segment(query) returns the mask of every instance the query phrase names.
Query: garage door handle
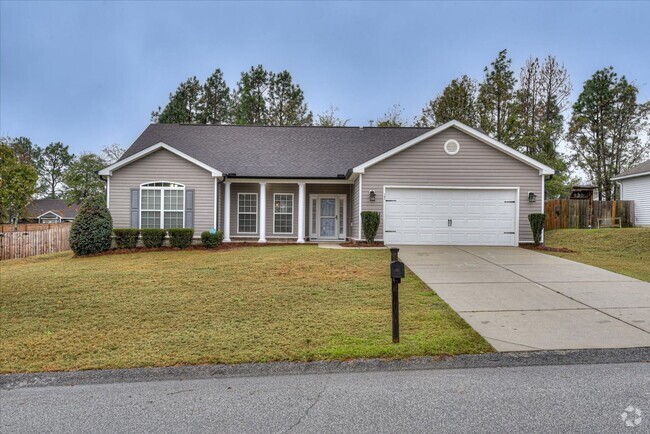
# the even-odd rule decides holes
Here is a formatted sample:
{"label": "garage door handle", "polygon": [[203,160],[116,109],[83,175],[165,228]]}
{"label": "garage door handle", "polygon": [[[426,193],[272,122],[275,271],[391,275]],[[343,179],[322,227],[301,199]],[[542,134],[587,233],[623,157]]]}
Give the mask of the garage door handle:
{"label": "garage door handle", "polygon": [[391,200],[387,199],[384,201],[389,202],[395,202],[398,200]]}
{"label": "garage door handle", "polygon": [[504,234],[515,234],[515,232],[504,232]]}
{"label": "garage door handle", "polygon": [[385,230],[386,233],[395,233],[398,231],[394,230]]}
{"label": "garage door handle", "polygon": [[504,201],[504,203],[516,203],[516,201]]}

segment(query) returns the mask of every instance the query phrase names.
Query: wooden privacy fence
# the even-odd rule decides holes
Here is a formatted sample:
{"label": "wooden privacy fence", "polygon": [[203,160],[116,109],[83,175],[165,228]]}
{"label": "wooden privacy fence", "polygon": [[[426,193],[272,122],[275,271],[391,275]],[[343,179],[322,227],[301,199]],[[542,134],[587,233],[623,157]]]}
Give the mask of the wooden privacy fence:
{"label": "wooden privacy fence", "polygon": [[69,238],[71,223],[62,223],[56,224],[28,225],[31,226],[40,226],[41,228],[37,230],[0,232],[0,260],[14,259],[49,253],[60,252],[70,249]]}
{"label": "wooden privacy fence", "polygon": [[599,226],[599,221],[601,226],[608,226],[620,223],[620,227],[629,227],[634,226],[634,201],[597,201],[564,199],[546,200],[545,205],[546,222],[545,220],[545,230],[576,228],[595,228]]}

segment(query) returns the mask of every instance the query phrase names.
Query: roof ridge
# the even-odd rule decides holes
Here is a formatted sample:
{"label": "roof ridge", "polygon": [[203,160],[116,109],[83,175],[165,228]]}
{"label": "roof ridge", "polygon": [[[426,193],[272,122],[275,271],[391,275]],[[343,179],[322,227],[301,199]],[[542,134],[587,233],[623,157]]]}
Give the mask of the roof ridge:
{"label": "roof ridge", "polygon": [[434,129],[432,127],[403,126],[399,127],[361,126],[333,126],[311,125],[271,125],[249,124],[205,124],[183,123],[151,123],[150,126],[162,125],[177,126],[209,127],[245,127],[268,128],[280,128],[313,129],[317,128],[338,129],[374,129],[391,130],[389,129],[427,130]]}

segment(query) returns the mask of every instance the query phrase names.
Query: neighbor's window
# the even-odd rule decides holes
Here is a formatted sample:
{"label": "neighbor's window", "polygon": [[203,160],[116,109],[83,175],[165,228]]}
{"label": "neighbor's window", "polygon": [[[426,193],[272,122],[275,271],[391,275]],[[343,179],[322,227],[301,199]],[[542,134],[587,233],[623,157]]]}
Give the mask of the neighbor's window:
{"label": "neighbor's window", "polygon": [[238,233],[257,233],[257,193],[238,193]]}
{"label": "neighbor's window", "polygon": [[280,194],[276,193],[274,196],[274,233],[279,234],[289,234],[293,232],[293,194]]}
{"label": "neighbor's window", "polygon": [[160,228],[167,229],[184,227],[184,203],[185,187],[181,184],[166,182],[154,182],[141,185],[141,229],[154,228]]}

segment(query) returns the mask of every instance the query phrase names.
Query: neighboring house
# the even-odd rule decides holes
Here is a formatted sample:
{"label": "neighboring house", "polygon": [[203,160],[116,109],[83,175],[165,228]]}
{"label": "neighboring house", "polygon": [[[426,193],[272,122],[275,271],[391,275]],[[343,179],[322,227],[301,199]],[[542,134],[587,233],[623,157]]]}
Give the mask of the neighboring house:
{"label": "neighboring house", "polygon": [[620,193],[621,200],[630,200],[634,201],[635,217],[635,224],[638,226],[650,226],[650,159],[636,166],[619,174],[612,178],[620,185]]}
{"label": "neighboring house", "polygon": [[533,242],[527,214],[544,212],[544,176],[554,174],[552,169],[466,125],[453,121],[436,128],[300,127],[153,124],[147,128],[118,162],[100,171],[107,184],[107,201],[115,227],[156,228],[194,227],[196,236],[214,226],[223,230],[225,241],[297,241],[364,240],[359,216],[363,210],[379,211],[381,219],[377,240],[392,244],[490,245],[516,245],[520,242]]}
{"label": "neighboring house", "polygon": [[70,222],[74,220],[78,212],[79,206],[75,204],[67,205],[62,199],[51,199],[47,198],[34,200],[26,207],[26,212],[24,218],[27,221],[41,223],[53,223]]}

